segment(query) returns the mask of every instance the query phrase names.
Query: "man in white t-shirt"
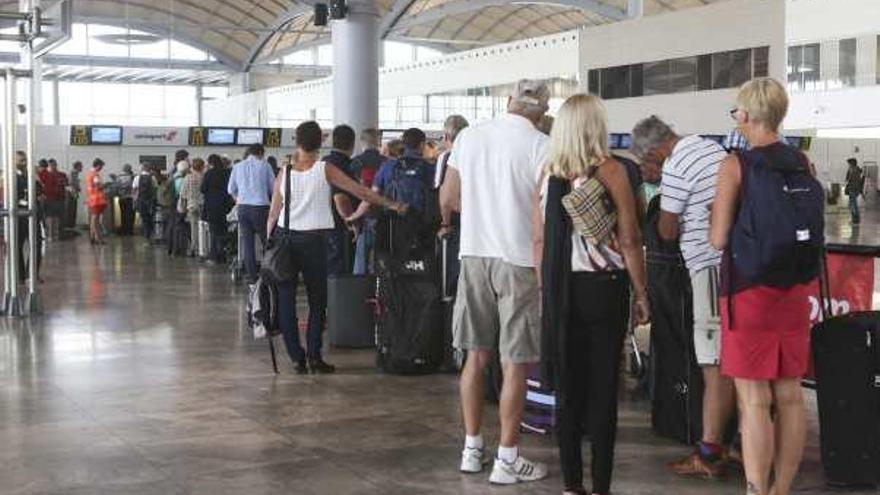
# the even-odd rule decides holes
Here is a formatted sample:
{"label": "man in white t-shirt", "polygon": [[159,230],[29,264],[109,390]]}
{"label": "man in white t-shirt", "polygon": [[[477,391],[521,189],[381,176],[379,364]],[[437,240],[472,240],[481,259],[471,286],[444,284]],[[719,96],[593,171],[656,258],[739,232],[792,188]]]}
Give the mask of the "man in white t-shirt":
{"label": "man in white t-shirt", "polygon": [[466,437],[460,470],[466,473],[479,473],[488,462],[480,432],[483,406],[483,370],[495,351],[500,353],[504,378],[500,403],[501,439],[489,482],[497,484],[512,484],[543,479],[547,474],[547,466],[527,460],[518,453],[519,430],[527,388],[526,381],[528,364],[540,362],[540,341],[539,294],[532,250],[532,200],[537,189],[548,146],[548,138],[534,127],[548,110],[549,90],[543,82],[524,80],[518,83],[508,103],[508,113],[493,120],[464,129],[456,139],[440,195],[443,218],[448,220],[453,212],[461,212],[460,248],[461,266],[453,318],[454,345],[468,352],[460,383]]}
{"label": "man in white t-shirt", "polygon": [[703,412],[703,433],[697,452],[681,461],[670,464],[670,469],[678,474],[706,478],[715,478],[721,475],[728,455],[723,446],[724,433],[735,408],[735,392],[732,380],[720,374],[721,334],[718,300],[719,288],[719,269],[722,253],[710,246],[708,233],[709,229],[710,208],[714,200],[719,166],[729,154],[716,142],[696,135],[680,137],[669,126],[655,115],[638,123],[634,128],[631,152],[642,162],[662,164],[661,193],[661,212],[657,228],[660,237],[666,241],[678,240],[683,257],[690,274],[693,300],[694,345],[697,363],[701,367],[704,381]]}

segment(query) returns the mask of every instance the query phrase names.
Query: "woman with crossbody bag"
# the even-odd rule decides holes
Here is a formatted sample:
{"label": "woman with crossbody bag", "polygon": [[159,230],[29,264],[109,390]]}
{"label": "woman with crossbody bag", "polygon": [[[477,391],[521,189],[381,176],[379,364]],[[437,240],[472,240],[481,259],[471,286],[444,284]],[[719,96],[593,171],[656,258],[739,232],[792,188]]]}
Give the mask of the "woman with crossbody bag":
{"label": "woman with crossbody bag", "polygon": [[606,114],[601,99],[591,95],[574,95],[565,102],[558,113],[551,135],[550,153],[535,215],[535,255],[542,285],[543,314],[542,367],[543,377],[553,382],[559,406],[558,441],[566,494],[584,494],[581,445],[584,432],[584,417],[590,435],[592,455],[592,494],[605,495],[610,492],[617,424],[617,397],[620,362],[633,297],[632,314],[638,324],[646,323],[649,318],[644,260],[635,198],[624,166],[610,157],[607,143]]}
{"label": "woman with crossbody bag", "polygon": [[[332,373],[336,369],[322,359],[322,338],[327,302],[327,270],[326,235],[334,226],[331,204],[331,187],[338,187],[369,203],[400,212],[405,211],[405,206],[390,200],[357,183],[336,166],[317,160],[323,138],[321,129],[316,122],[305,122],[296,129],[297,152],[292,163],[286,164],[275,182],[267,226],[269,244],[264,262],[269,276],[276,285],[279,303],[278,316],[288,353],[296,366],[297,373]],[[300,344],[296,310],[296,287],[300,272],[304,278],[309,308],[306,350]]]}

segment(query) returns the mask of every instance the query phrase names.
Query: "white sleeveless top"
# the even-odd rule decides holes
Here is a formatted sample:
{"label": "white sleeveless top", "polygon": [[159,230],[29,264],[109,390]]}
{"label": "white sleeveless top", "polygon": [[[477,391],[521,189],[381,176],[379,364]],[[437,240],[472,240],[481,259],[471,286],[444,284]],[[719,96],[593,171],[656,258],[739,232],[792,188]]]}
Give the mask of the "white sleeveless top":
{"label": "white sleeveless top", "polygon": [[[303,172],[291,169],[290,177],[287,177],[286,168],[282,169],[282,182],[280,186],[282,201],[282,210],[279,217],[278,225],[283,228],[296,231],[328,230],[334,228],[334,220],[331,208],[332,199],[331,186],[326,177],[325,163],[319,160],[308,170]],[[286,201],[284,180],[290,180],[290,191],[292,199],[289,206],[289,226],[285,221],[284,205]]]}

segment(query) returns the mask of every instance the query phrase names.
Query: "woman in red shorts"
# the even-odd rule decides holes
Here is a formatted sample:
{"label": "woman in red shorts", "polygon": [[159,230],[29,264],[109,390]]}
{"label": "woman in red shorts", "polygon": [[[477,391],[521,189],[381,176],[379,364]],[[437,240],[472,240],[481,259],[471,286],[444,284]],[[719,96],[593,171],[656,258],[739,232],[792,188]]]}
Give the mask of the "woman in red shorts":
{"label": "woman in red shorts", "polygon": [[101,222],[103,212],[108,207],[108,201],[104,189],[104,185],[100,173],[105,164],[100,158],[96,158],[93,163],[92,169],[86,174],[86,182],[87,204],[89,211],[90,240],[92,244],[105,244],[102,233]]}
{"label": "woman in red shorts", "polygon": [[[744,283],[738,275],[735,258],[729,253],[724,254],[722,292],[736,284],[733,298],[721,297],[722,335],[721,370],[724,375],[734,378],[739,400],[744,459],[748,495],[787,495],[799,467],[805,442],[806,416],[800,381],[807,369],[809,353],[810,306],[808,297],[814,292],[810,281],[781,288],[764,285],[760,282]],[[782,84],[770,78],[759,78],[746,83],[739,91],[736,108],[730,112],[739,130],[751,145],[751,150],[741,155],[731,155],[721,165],[711,221],[710,242],[717,249],[729,249],[729,238],[736,220],[744,187],[757,168],[772,165],[776,169],[790,170],[794,173],[809,173],[809,162],[803,154],[781,142],[778,130],[788,108],[788,98]],[[775,419],[771,414],[771,407],[776,409]]]}

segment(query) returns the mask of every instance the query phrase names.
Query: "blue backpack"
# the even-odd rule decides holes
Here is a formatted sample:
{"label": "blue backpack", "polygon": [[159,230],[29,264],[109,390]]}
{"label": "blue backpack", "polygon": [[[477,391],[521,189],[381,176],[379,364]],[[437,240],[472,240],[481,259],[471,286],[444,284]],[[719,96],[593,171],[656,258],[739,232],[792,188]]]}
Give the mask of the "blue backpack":
{"label": "blue backpack", "polygon": [[422,213],[426,211],[428,194],[430,188],[428,164],[422,160],[409,158],[400,158],[394,165],[393,173],[383,193],[390,199],[407,204],[416,211]]}
{"label": "blue backpack", "polygon": [[812,281],[820,273],[820,260],[824,246],[824,188],[811,174],[806,157],[790,146],[779,143],[770,146],[737,153],[742,169],[742,183],[739,209],[731,235],[728,253],[733,269],[731,292],[757,285],[785,288]]}

